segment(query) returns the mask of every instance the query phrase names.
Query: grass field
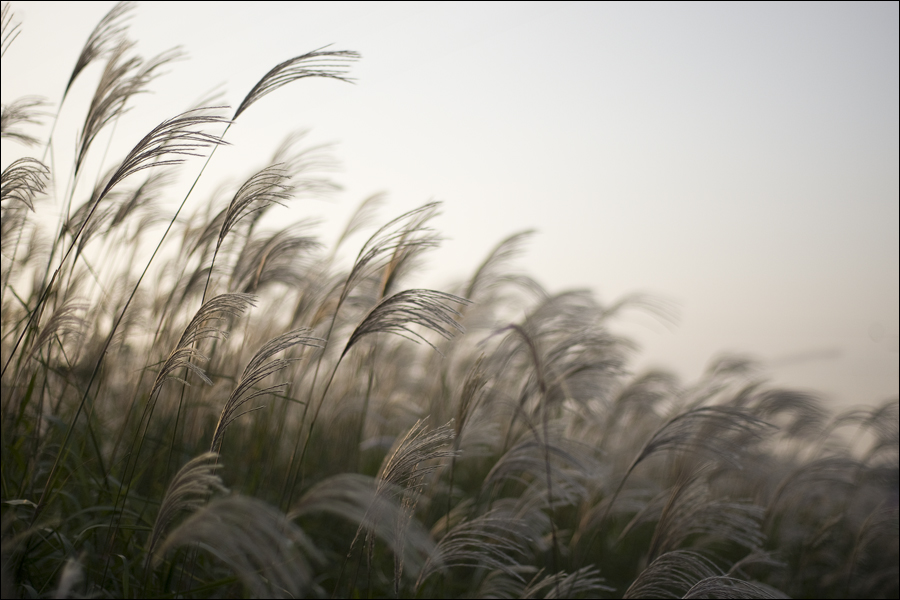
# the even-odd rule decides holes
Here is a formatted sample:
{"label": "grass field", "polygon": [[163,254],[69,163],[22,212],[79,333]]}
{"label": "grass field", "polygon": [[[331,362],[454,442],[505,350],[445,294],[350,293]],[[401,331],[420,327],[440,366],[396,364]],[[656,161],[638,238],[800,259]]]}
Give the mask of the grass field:
{"label": "grass field", "polygon": [[[746,360],[721,359],[698,382],[686,383],[665,372],[632,373],[633,344],[614,333],[615,317],[625,309],[661,313],[654,299],[636,296],[605,305],[586,292],[550,293],[516,267],[527,232],[503,239],[464,284],[446,291],[406,288],[424,253],[439,244],[436,202],[391,219],[377,217],[378,197],[362,203],[335,246],[325,247],[307,222],[268,228],[267,210],[331,190],[324,153],[293,136],[243,176],[244,183],[203,198],[191,192],[234,120],[264,104],[269,93],[290,94],[310,76],[346,80],[358,56],[352,51],[319,50],[285,61],[264,75],[236,109],[197,107],[161,123],[123,157],[106,157],[104,145],[117,120],[177,57],[176,51],[149,59],[135,55],[123,22],[134,6],[118,4],[90,36],[55,104],[27,97],[2,109],[2,597],[720,597],[898,597],[898,401],[832,416],[811,394],[766,387]],[[54,168],[54,134],[39,139],[30,132],[53,117],[74,96],[90,97],[71,165]],[[14,41],[19,25],[7,4],[3,9],[3,53]],[[91,64],[106,65],[93,92],[78,76]],[[8,161],[10,149],[24,146],[34,157]]]}

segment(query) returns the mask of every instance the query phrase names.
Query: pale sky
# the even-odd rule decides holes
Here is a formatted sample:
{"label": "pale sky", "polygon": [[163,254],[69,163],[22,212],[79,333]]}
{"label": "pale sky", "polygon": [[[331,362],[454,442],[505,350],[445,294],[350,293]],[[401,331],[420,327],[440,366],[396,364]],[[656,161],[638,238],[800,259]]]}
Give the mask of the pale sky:
{"label": "pale sky", "polygon": [[[434,224],[449,239],[430,258],[425,284],[436,286],[466,278],[498,240],[523,229],[539,230],[515,265],[554,291],[590,287],[605,304],[636,291],[654,294],[679,307],[678,324],[670,328],[638,314],[621,319],[616,329],[636,338],[642,346],[634,367],[663,366],[692,381],[719,352],[741,352],[762,360],[773,383],[820,391],[836,405],[879,402],[898,393],[898,273],[900,269],[898,95],[898,3],[603,4],[167,3],[144,2],[134,11],[129,29],[146,57],[180,44],[190,56],[151,86],[155,93],[139,99],[114,134],[122,155],[156,124],[183,111],[221,82],[226,86],[225,102],[235,107],[259,78],[277,63],[328,44],[363,54],[352,70],[356,85],[307,78],[265,97],[243,114],[226,138],[235,146],[217,154],[206,180],[217,183],[261,167],[288,132],[309,127],[312,143],[336,142],[334,153],[342,166],[333,178],[345,188],[333,201],[292,204],[289,218],[321,217],[327,243],[359,201],[376,191],[389,192],[381,223],[430,200],[444,200],[443,214]],[[33,93],[57,102],[90,30],[115,3],[12,2],[21,33],[3,59],[2,103]],[[60,135],[73,139],[101,67],[85,71],[72,93],[83,99],[64,110]],[[3,167],[14,149],[4,141]]]}

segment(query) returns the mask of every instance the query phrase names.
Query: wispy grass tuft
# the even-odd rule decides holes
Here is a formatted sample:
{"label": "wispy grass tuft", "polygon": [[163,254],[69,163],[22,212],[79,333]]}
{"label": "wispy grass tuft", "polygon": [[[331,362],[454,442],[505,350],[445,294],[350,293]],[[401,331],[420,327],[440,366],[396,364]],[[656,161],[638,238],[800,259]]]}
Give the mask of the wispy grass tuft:
{"label": "wispy grass tuft", "polygon": [[103,17],[90,35],[77,60],[65,89],[63,97],[67,95],[74,82],[79,75],[91,62],[109,52],[116,46],[116,42],[121,39],[126,29],[124,23],[130,17],[130,13],[136,8],[136,4],[132,2],[119,2]]}
{"label": "wispy grass tuft", "polygon": [[350,64],[359,58],[359,54],[353,51],[333,51],[322,48],[287,60],[272,68],[254,87],[247,95],[238,107],[232,119],[235,120],[243,112],[262,97],[288,84],[303,78],[314,77],[332,78],[347,82],[353,81],[348,76]]}
{"label": "wispy grass tuft", "polygon": [[307,594],[312,585],[312,572],[309,559],[320,559],[319,552],[304,533],[275,508],[259,500],[239,495],[234,495],[214,500],[187,519],[167,536],[154,555],[157,564],[169,550],[187,545],[198,544],[233,570],[252,595],[259,598],[293,598]]}
{"label": "wispy grass tuft", "polygon": [[46,181],[50,173],[48,167],[35,159],[26,157],[18,160],[5,167],[0,178],[2,182],[2,194],[0,200],[4,202],[11,200],[18,201],[26,205],[32,212],[34,209],[34,198],[43,193],[46,187]]}
{"label": "wispy grass tuft", "polygon": [[408,339],[421,340],[436,350],[438,349],[420,334],[409,327],[412,325],[419,325],[447,339],[452,339],[454,332],[463,333],[465,329],[454,319],[462,315],[449,304],[465,305],[469,303],[466,299],[439,291],[414,289],[401,292],[383,300],[372,310],[352,333],[342,353],[342,357],[363,337],[377,333],[392,333]]}
{"label": "wispy grass tuft", "polygon": [[146,569],[155,553],[155,549],[169,525],[181,511],[196,511],[208,502],[210,494],[214,492],[228,493],[221,479],[215,472],[221,465],[214,463],[218,455],[209,451],[191,460],[180,469],[169,485],[163,498],[149,538]]}
{"label": "wispy grass tuft", "polygon": [[48,104],[43,98],[26,96],[15,101],[9,105],[3,106],[0,115],[0,138],[6,138],[29,146],[38,144],[38,138],[17,129],[17,125],[39,125],[44,114],[40,109]]}
{"label": "wispy grass tuft", "polygon": [[324,340],[306,335],[311,331],[305,328],[285,333],[272,339],[256,352],[244,370],[235,389],[226,402],[215,429],[210,447],[213,452],[219,447],[226,428],[244,413],[237,414],[237,410],[252,399],[283,389],[287,384],[281,383],[254,390],[256,386],[269,376],[288,367],[295,360],[285,358],[273,360],[268,360],[275,355],[297,345],[319,347]]}

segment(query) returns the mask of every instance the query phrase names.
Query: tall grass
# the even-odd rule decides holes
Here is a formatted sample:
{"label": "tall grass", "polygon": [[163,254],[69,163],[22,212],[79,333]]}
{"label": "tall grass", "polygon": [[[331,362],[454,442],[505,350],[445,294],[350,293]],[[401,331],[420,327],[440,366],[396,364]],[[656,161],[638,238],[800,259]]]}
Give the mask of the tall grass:
{"label": "tall grass", "polygon": [[[631,373],[632,343],[612,333],[618,310],[659,308],[643,297],[605,306],[587,292],[550,293],[511,267],[528,232],[502,240],[468,280],[444,291],[405,288],[422,252],[438,244],[438,203],[427,204],[377,227],[349,265],[301,223],[268,231],[264,214],[274,206],[331,189],[316,150],[299,148],[296,136],[222,198],[203,199],[192,194],[232,122],[273,93],[295,94],[308,76],[347,81],[356,53],[318,49],[281,63],[264,75],[235,110],[204,106],[174,115],[151,130],[121,161],[105,157],[100,141],[176,52],[147,60],[135,54],[124,23],[135,7],[122,2],[90,34],[56,107],[87,91],[78,76],[93,62],[106,64],[81,129],[72,166],[50,169],[56,123],[44,101],[28,97],[2,109],[2,581],[4,597],[80,596],[559,597],[898,597],[898,402],[893,398],[876,409],[830,415],[813,395],[766,387],[738,360],[719,360],[698,383],[684,384],[665,372]],[[338,244],[372,223],[377,198],[362,204]],[[3,9],[3,61],[19,29],[7,4]],[[25,144],[40,158],[6,159],[9,146]],[[43,140],[32,131],[51,118],[51,133]],[[527,316],[509,323],[510,305]],[[187,179],[170,176],[182,162]]]}

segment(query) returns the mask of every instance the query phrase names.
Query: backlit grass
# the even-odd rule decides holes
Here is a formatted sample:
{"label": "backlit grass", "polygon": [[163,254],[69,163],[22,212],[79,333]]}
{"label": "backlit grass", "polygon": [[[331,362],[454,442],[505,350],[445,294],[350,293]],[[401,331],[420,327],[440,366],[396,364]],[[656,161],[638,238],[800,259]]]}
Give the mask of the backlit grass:
{"label": "backlit grass", "polygon": [[[620,310],[662,310],[643,296],[605,305],[586,292],[551,293],[514,269],[527,232],[503,239],[466,282],[445,290],[409,289],[405,283],[424,252],[440,243],[437,202],[392,218],[376,217],[377,196],[362,203],[335,246],[326,247],[302,221],[270,229],[264,216],[275,207],[334,190],[322,168],[328,158],[295,135],[235,185],[210,198],[192,191],[233,123],[272,93],[293,94],[311,77],[346,81],[358,56],[352,51],[321,50],[299,55],[272,68],[234,109],[203,106],[171,115],[120,157],[105,156],[105,144],[123,110],[139,110],[143,92],[177,56],[177,50],[149,59],[135,55],[124,23],[135,7],[127,2],[116,6],[89,36],[56,105],[28,97],[2,109],[2,596],[176,597],[258,596],[263,597],[898,597],[898,404],[895,398],[877,408],[830,415],[813,395],[766,387],[743,360],[721,359],[696,383],[684,383],[665,372],[633,373],[633,343],[613,333]],[[37,124],[55,124],[58,108],[77,95],[91,97],[70,165],[54,165],[54,138]],[[19,26],[7,5],[3,9],[3,61],[21,59],[8,52]],[[79,76],[92,63],[105,67],[93,92]],[[352,261],[338,259],[366,231]],[[33,158],[7,159],[24,146]]]}

